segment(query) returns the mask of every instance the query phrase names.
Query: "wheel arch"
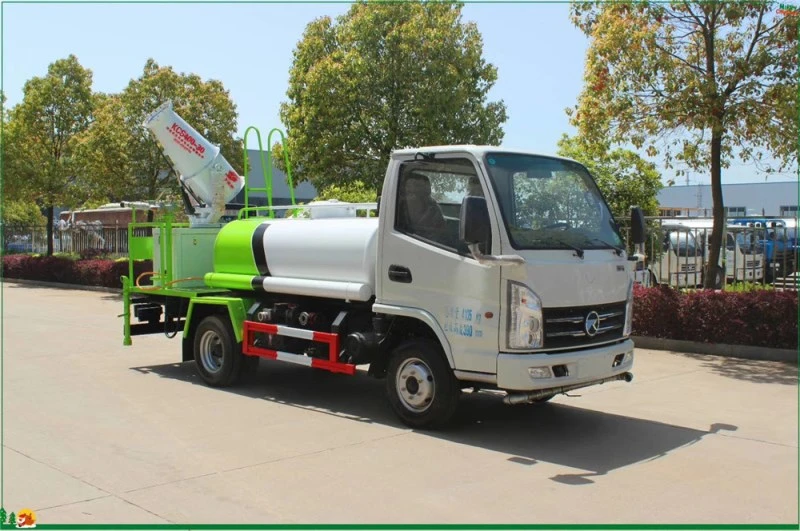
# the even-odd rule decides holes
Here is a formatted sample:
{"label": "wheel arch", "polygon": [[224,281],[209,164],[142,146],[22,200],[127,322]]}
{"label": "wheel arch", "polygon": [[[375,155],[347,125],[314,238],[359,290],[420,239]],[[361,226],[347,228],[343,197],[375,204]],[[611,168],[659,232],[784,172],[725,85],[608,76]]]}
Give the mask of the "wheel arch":
{"label": "wheel arch", "polygon": [[218,297],[191,298],[186,314],[182,342],[182,361],[189,361],[193,359],[193,348],[194,334],[199,323],[208,316],[215,315],[227,317],[230,322],[237,342],[242,343],[243,323],[246,318],[246,311],[249,301],[240,298]]}
{"label": "wheel arch", "polygon": [[455,369],[455,365],[451,346],[438,322],[429,312],[416,308],[379,304],[373,305],[373,312],[393,316],[394,320],[383,348],[385,355],[370,365],[370,373],[376,376],[382,376],[388,364],[389,354],[394,347],[410,334],[421,337],[428,337],[439,345],[446,362],[451,370]]}

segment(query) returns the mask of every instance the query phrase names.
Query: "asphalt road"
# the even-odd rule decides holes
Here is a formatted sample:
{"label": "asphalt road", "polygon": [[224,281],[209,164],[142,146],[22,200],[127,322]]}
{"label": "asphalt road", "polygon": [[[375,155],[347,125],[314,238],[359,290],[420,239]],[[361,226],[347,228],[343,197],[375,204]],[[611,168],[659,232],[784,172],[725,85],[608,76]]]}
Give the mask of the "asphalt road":
{"label": "asphalt road", "polygon": [[255,380],[230,391],[207,388],[195,376],[193,363],[180,364],[180,340],[157,336],[134,337],[134,346],[122,347],[122,306],[115,294],[3,284],[3,399],[2,506],[9,512],[31,507],[40,523],[717,523],[798,523],[798,402],[797,367],[780,364],[637,349],[633,383],[614,383],[575,392],[579,397],[561,396],[542,406],[505,406],[495,395],[465,395],[456,427],[441,433],[414,432],[398,423],[384,398],[382,383],[363,375],[348,377],[275,362],[262,362]]}

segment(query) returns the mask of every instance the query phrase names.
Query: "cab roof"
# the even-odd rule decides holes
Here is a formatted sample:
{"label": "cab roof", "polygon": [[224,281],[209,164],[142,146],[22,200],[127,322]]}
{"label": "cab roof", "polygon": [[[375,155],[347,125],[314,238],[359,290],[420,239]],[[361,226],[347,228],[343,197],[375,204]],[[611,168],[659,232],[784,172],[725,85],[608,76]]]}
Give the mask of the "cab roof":
{"label": "cab roof", "polygon": [[510,148],[498,146],[466,144],[460,144],[456,145],[426,146],[398,149],[392,152],[391,158],[397,160],[412,157],[418,153],[427,154],[448,153],[469,153],[477,158],[481,158],[490,152],[499,152],[512,154],[529,155],[545,157],[574,162],[578,162],[573,159],[552,154]]}

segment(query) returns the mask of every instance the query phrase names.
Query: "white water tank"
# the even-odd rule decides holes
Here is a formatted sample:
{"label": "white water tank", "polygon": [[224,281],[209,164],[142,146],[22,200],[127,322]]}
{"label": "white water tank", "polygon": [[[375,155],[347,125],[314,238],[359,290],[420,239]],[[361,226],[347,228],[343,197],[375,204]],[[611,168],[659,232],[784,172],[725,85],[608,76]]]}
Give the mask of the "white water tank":
{"label": "white water tank", "polygon": [[370,285],[374,292],[375,282],[375,266],[377,255],[378,218],[328,218],[317,220],[276,220],[268,222],[269,226],[264,232],[262,243],[271,276],[276,277],[363,283]]}

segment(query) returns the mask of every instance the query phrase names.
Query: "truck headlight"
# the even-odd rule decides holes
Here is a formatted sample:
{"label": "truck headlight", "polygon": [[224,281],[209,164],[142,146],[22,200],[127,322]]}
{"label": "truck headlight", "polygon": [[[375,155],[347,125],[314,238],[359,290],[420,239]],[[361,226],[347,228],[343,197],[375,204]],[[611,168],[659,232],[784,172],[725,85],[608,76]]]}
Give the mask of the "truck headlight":
{"label": "truck headlight", "polygon": [[508,349],[529,349],[542,347],[543,341],[543,327],[542,306],[540,298],[531,290],[522,284],[514,282],[509,282],[509,315],[507,341]]}
{"label": "truck headlight", "polygon": [[630,280],[628,288],[626,304],[625,309],[625,322],[623,332],[623,336],[625,337],[629,336],[632,332],[633,308],[634,299],[633,298],[633,282]]}

